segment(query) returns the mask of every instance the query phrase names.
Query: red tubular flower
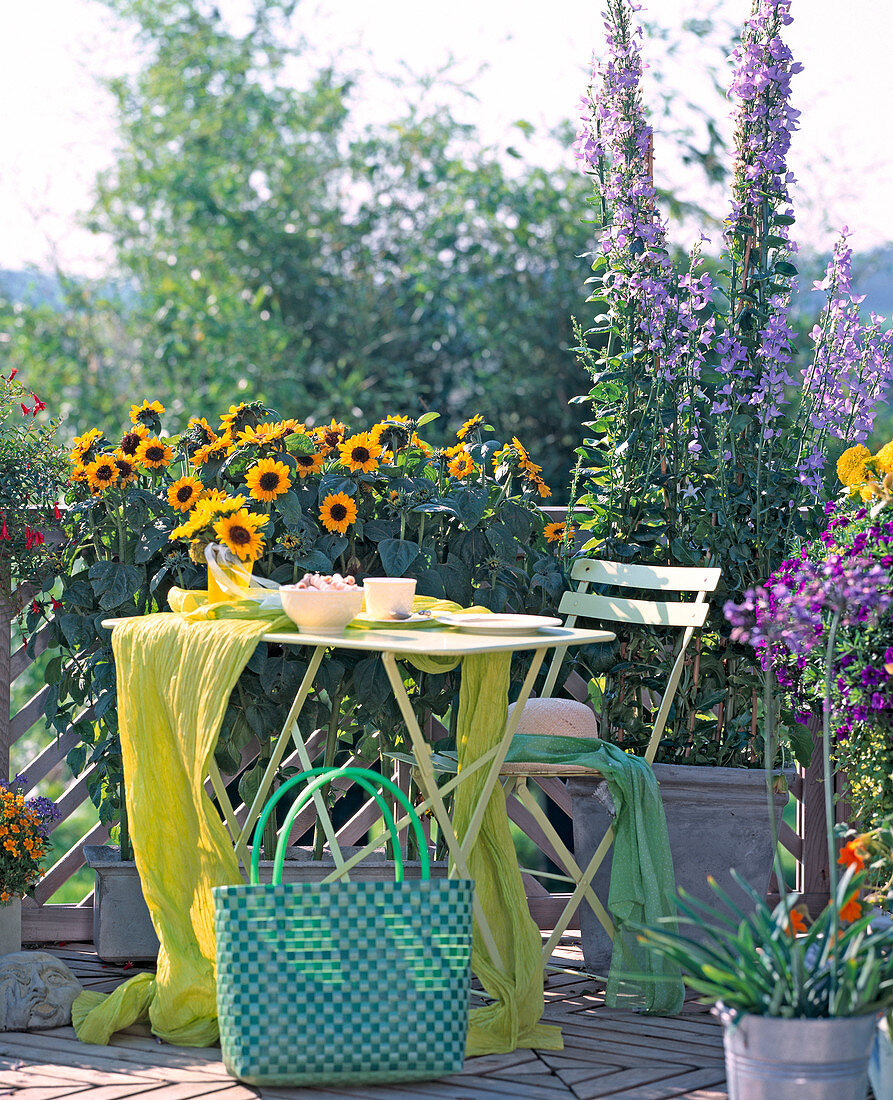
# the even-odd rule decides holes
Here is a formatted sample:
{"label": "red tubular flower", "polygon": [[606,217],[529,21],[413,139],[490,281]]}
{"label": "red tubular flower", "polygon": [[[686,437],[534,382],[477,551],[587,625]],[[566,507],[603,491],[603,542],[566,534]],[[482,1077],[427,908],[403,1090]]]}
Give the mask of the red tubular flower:
{"label": "red tubular flower", "polygon": [[865,867],[865,853],[864,849],[858,842],[860,838],[854,840],[849,842],[841,849],[837,863],[846,867],[852,867],[857,871],[862,871]]}
{"label": "red tubular flower", "polygon": [[25,530],[26,539],[25,544],[25,549],[30,550],[33,544],[33,533],[28,525],[26,523]]}
{"label": "red tubular flower", "polygon": [[31,395],[35,402],[34,408],[31,415],[36,415],[37,413],[46,409],[47,408],[47,404],[43,402],[33,394]]}
{"label": "red tubular flower", "polygon": [[40,611],[40,606],[35,598],[31,603],[32,610],[36,613]]}
{"label": "red tubular flower", "polygon": [[61,512],[59,508],[58,503],[54,503],[53,508],[54,519],[61,519]]}
{"label": "red tubular flower", "polygon": [[62,603],[54,597],[51,597],[51,602],[53,611],[57,611],[62,607]]}
{"label": "red tubular flower", "polygon": [[31,415],[32,410],[27,407],[24,403],[20,403],[22,410],[23,415]]}
{"label": "red tubular flower", "polygon": [[15,377],[18,372],[18,368],[13,368],[9,376],[9,381],[12,381]]}
{"label": "red tubular flower", "polygon": [[10,537],[8,533],[5,518],[4,518],[2,522],[2,528],[0,528],[0,540],[10,540]]}

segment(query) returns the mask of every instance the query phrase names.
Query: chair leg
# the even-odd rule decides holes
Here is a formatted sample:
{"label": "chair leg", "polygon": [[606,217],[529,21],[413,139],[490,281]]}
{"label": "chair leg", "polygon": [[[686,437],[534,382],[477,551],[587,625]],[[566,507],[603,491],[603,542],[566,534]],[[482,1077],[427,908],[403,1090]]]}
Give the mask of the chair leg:
{"label": "chair leg", "polygon": [[515,795],[533,817],[548,838],[568,874],[577,885],[555,926],[543,950],[545,965],[569,925],[575,911],[584,897],[609,936],[613,939],[614,925],[610,915],[591,887],[591,880],[603,860],[613,838],[613,832],[606,836],[584,873],[579,867],[573,855],[564,844],[546,815],[527,787],[525,777],[519,777],[514,790]]}

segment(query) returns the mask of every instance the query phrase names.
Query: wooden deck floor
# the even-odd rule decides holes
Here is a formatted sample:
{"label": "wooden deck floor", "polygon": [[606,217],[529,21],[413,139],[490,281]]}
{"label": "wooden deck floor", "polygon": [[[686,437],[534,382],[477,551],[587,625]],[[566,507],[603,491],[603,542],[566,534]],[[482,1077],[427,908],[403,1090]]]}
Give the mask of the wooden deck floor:
{"label": "wooden deck floor", "polygon": [[[185,1100],[212,1095],[215,1100],[331,1100],[334,1096],[373,1100],[596,1100],[666,1100],[680,1096],[698,1100],[726,1100],[721,1029],[699,1004],[689,1003],[679,1018],[653,1018],[605,1009],[599,986],[581,974],[565,973],[549,977],[545,1020],[562,1025],[565,1049],[560,1052],[523,1051],[468,1060],[461,1074],[433,1082],[349,1089],[287,1089],[244,1086],[227,1075],[218,1048],[195,1049],[169,1046],[153,1038],[145,1027],[116,1035],[108,1048],[80,1044],[70,1028],[28,1033],[0,1033],[0,1096],[24,1100],[53,1100],[70,1097],[86,1100]],[[108,992],[136,972],[101,963],[88,945],[70,945],[53,951],[73,969],[85,987]],[[563,945],[556,963],[571,968],[581,960],[578,950]]]}

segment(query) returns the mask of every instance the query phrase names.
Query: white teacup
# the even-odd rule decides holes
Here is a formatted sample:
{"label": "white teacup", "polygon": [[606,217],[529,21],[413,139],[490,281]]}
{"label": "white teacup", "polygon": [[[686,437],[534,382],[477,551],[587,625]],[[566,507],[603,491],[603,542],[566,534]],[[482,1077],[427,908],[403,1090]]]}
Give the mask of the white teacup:
{"label": "white teacup", "polygon": [[386,620],[392,618],[405,618],[411,614],[416,585],[416,578],[372,578],[366,577],[363,582],[366,614],[373,619]]}

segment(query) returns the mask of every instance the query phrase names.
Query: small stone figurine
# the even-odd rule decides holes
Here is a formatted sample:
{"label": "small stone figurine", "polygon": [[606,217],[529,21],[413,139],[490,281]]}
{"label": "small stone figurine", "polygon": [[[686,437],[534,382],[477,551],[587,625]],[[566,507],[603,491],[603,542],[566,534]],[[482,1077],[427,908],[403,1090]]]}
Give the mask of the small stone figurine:
{"label": "small stone figurine", "polygon": [[61,961],[49,953],[40,951],[21,951],[0,956],[0,1031],[28,1031],[65,1026],[71,1023],[71,1005],[83,990],[72,971]]}

